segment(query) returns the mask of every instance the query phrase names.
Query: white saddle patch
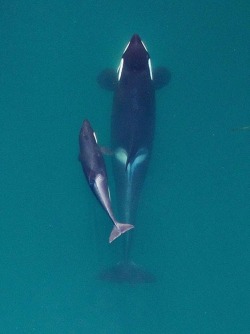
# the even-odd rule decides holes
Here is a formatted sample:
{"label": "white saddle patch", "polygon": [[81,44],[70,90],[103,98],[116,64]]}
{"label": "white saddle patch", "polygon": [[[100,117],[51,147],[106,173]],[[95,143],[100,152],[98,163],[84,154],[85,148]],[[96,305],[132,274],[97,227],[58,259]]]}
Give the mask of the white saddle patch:
{"label": "white saddle patch", "polygon": [[128,156],[128,154],[125,149],[121,148],[117,148],[119,149],[116,149],[115,154],[116,159],[123,164],[126,165],[127,160]]}
{"label": "white saddle patch", "polygon": [[[146,160],[148,156],[148,150],[145,148],[143,148],[138,151],[134,160],[127,165],[127,169],[128,177],[131,181],[134,171],[135,173],[136,168]],[[118,148],[115,153],[115,156],[118,161],[124,165],[124,167],[126,166],[128,157],[128,154],[126,150],[122,148]]]}
{"label": "white saddle patch", "polygon": [[128,169],[130,174],[132,175],[133,173],[139,165],[143,163],[146,159],[148,155],[148,150],[145,148],[143,148],[138,151],[134,160],[128,164]]}
{"label": "white saddle patch", "polygon": [[144,148],[142,149],[141,149],[137,152],[136,157],[132,163],[132,166],[136,167],[136,166],[140,164],[146,159],[148,154],[148,150]]}

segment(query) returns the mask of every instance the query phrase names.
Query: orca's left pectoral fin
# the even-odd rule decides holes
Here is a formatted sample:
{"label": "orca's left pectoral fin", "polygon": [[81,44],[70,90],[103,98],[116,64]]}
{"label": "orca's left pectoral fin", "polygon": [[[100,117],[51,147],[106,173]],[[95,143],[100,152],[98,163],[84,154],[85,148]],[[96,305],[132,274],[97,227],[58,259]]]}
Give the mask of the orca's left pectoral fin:
{"label": "orca's left pectoral fin", "polygon": [[101,88],[111,91],[113,91],[115,88],[117,84],[117,72],[113,69],[105,69],[98,75],[97,80],[97,81]]}
{"label": "orca's left pectoral fin", "polygon": [[155,89],[160,89],[165,86],[168,85],[171,79],[171,73],[167,68],[163,67],[159,67],[155,69],[153,73],[153,78]]}

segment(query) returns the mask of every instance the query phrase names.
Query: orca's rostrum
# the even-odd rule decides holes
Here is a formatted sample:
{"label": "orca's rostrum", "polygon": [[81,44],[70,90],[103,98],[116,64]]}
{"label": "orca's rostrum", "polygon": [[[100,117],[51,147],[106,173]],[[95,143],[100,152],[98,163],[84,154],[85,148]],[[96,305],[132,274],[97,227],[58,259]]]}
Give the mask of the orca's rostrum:
{"label": "orca's rostrum", "polygon": [[[117,211],[121,219],[130,224],[135,224],[136,213],[140,195],[145,178],[151,154],[155,125],[155,90],[164,86],[170,81],[170,74],[168,70],[164,68],[152,69],[150,56],[145,45],[137,34],[134,34],[124,51],[117,72],[109,69],[103,71],[98,78],[99,84],[104,88],[114,91],[111,125],[111,141],[113,156],[113,167],[116,189],[118,207]],[[101,278],[112,281],[122,282],[123,281],[132,283],[143,282],[150,282],[154,280],[154,276],[132,262],[130,251],[133,232],[129,231],[124,237],[124,251],[122,261],[113,267],[101,273]]]}

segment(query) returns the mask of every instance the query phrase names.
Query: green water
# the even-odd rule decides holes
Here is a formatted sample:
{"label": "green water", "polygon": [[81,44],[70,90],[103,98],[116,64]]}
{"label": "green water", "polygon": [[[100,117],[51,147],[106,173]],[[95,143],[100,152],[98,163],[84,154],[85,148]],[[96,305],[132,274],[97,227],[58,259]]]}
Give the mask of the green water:
{"label": "green water", "polygon": [[[33,1],[1,0],[0,5],[0,78],[1,82],[0,103],[0,251],[0,333],[48,333],[139,334],[143,333],[196,334],[250,334],[249,311],[249,284],[250,150],[250,131],[232,129],[250,125],[249,69],[250,11],[249,1],[65,1]],[[166,66],[172,71],[172,80],[169,86],[157,92],[157,120],[153,156],[139,207],[134,248],[134,260],[155,274],[157,283],[142,285],[111,284],[95,280],[99,271],[117,262],[122,254],[119,239],[109,246],[108,240],[111,224],[87,186],[78,161],[78,134],[83,118],[90,119],[102,143],[108,147],[112,94],[97,87],[96,76],[104,67],[117,67],[124,47],[134,32],[138,32],[146,44],[151,55],[153,66]]]}

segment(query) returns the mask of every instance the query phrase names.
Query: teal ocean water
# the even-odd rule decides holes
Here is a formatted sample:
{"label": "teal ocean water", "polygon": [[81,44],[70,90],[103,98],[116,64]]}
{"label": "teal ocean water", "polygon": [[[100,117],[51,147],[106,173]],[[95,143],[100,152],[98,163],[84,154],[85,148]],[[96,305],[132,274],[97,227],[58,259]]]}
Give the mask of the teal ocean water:
{"label": "teal ocean water", "polygon": [[[139,334],[143,333],[194,334],[250,334],[249,300],[250,216],[250,70],[249,48],[250,34],[250,1],[99,1],[33,1],[1,0],[0,5],[0,130],[0,260],[0,332],[5,334],[18,333],[48,333]],[[88,117],[96,131],[101,144],[109,146],[112,94],[97,87],[96,76],[105,67],[117,67],[123,50],[133,33],[139,33],[150,52],[153,66],[167,66],[173,75],[169,86],[157,92],[157,118],[153,155],[138,210],[133,256],[135,261],[154,273],[157,279],[156,283],[135,285],[108,283],[95,279],[100,271],[119,261],[121,254],[121,240],[108,244],[111,223],[87,186],[78,159],[78,136],[82,120]],[[114,198],[114,187],[110,162],[107,158],[112,194]]]}

